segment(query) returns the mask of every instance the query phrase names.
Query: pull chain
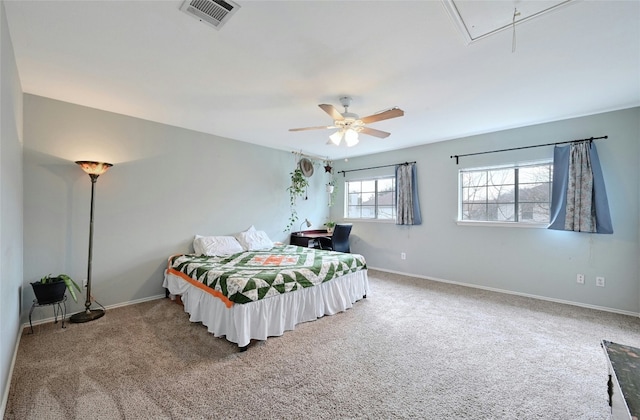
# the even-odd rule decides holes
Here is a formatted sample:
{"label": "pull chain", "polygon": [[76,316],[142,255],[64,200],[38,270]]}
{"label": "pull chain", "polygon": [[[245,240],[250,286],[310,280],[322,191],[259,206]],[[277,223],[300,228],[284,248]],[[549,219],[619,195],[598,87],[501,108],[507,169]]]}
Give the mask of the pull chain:
{"label": "pull chain", "polygon": [[514,53],[516,48],[516,29],[515,24],[517,15],[518,16],[520,16],[520,12],[517,11],[517,8],[514,8],[514,11],[512,21],[513,32],[512,41],[512,53]]}

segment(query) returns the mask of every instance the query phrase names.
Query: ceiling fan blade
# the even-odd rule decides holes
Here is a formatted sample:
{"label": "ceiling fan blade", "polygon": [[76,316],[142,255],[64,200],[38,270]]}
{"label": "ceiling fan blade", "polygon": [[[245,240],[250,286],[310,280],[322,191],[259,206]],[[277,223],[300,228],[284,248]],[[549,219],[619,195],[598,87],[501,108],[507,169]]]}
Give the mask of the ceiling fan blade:
{"label": "ceiling fan blade", "polygon": [[363,127],[360,131],[360,133],[366,134],[381,138],[385,138],[389,136],[390,134],[391,133],[379,130],[378,130],[367,127]]}
{"label": "ceiling fan blade", "polygon": [[317,126],[313,127],[295,128],[293,128],[288,130],[293,132],[298,131],[303,131],[321,129],[328,129],[337,128],[334,126]]}
{"label": "ceiling fan blade", "polygon": [[398,108],[394,108],[389,110],[388,110],[362,118],[361,119],[364,124],[366,124],[392,118],[400,117],[404,115],[404,111]]}
{"label": "ceiling fan blade", "polygon": [[334,119],[332,120],[343,120],[344,118],[341,114],[333,105],[327,104],[319,104],[319,107],[322,109]]}

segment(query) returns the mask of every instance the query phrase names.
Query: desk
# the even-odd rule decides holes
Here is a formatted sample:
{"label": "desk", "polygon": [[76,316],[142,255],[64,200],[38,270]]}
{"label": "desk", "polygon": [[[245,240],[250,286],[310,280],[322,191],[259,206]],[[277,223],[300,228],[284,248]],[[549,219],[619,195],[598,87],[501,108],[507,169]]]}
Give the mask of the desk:
{"label": "desk", "polygon": [[608,390],[609,398],[609,404],[611,408],[611,419],[617,420],[620,419],[637,419],[640,414],[640,370],[640,349],[603,340],[602,345],[608,360],[609,370]]}
{"label": "desk", "polygon": [[330,234],[325,230],[308,230],[306,231],[292,232],[290,238],[290,244],[298,246],[309,247],[316,243],[316,239],[322,237],[331,238],[331,234]]}

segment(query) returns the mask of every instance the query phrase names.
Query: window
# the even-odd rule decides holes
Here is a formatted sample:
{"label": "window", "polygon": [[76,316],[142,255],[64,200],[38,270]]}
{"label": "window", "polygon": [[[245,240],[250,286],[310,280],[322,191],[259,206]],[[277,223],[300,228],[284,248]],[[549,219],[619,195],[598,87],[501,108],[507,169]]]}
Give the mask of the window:
{"label": "window", "polygon": [[548,224],[550,220],[550,208],[551,186],[553,166],[551,162],[504,167],[464,169],[460,171],[459,212],[459,221],[468,221],[509,222],[527,224]]}
{"label": "window", "polygon": [[347,196],[345,212],[345,217],[352,219],[370,219],[395,220],[396,216],[396,202],[395,177],[383,178],[354,181],[348,181],[345,183]]}

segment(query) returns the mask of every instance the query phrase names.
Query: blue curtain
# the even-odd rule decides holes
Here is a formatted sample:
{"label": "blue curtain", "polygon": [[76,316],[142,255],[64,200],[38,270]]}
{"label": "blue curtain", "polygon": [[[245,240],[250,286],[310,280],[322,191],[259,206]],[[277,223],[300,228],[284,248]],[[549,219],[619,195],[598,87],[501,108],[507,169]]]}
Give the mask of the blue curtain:
{"label": "blue curtain", "polygon": [[568,146],[556,146],[554,150],[554,168],[552,186],[551,209],[551,222],[549,229],[596,233],[611,234],[613,231],[605,186],[601,168],[595,144],[590,141],[573,143]]}
{"label": "blue curtain", "polygon": [[418,225],[422,223],[418,197],[417,186],[417,175],[415,163],[405,163],[407,164],[396,165],[396,197],[397,211],[396,224],[401,225]]}

